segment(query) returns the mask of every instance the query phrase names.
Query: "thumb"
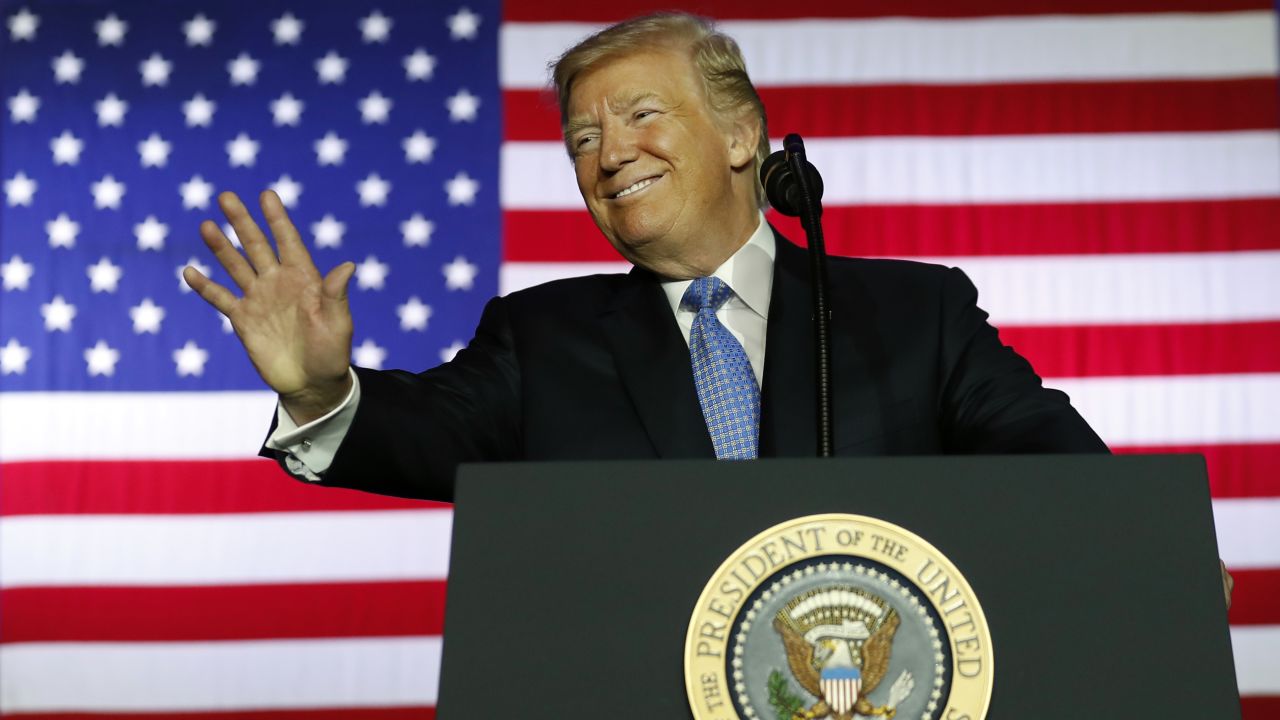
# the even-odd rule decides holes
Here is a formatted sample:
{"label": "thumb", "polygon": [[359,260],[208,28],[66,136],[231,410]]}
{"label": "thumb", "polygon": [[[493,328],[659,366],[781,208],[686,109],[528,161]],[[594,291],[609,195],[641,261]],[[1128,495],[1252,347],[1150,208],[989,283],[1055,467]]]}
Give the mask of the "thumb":
{"label": "thumb", "polygon": [[345,305],[347,298],[347,289],[350,279],[354,275],[356,268],[355,264],[351,262],[345,262],[334,268],[325,276],[322,282],[322,298],[326,303],[337,302]]}

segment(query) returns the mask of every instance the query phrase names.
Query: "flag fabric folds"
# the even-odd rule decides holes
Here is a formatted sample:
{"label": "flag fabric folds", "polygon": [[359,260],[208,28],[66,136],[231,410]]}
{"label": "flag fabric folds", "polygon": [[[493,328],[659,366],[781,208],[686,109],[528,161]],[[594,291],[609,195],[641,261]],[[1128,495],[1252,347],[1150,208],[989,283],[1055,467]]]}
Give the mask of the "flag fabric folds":
{"label": "flag fabric folds", "polygon": [[[303,486],[254,456],[275,406],[223,320],[180,283],[179,268],[191,263],[228,282],[195,232],[225,189],[249,199],[268,186],[280,193],[322,270],[353,259],[354,363],[417,370],[447,359],[468,339],[486,298],[557,277],[626,268],[583,212],[546,84],[548,60],[603,23],[668,6],[645,0],[590,6],[567,0],[349,4],[0,0],[0,699],[0,716],[427,718],[434,716],[451,514],[447,506]],[[1231,630],[1246,719],[1280,718],[1280,235],[1280,96],[1275,7],[1259,0],[987,0],[842,3],[703,0],[690,5],[740,41],[776,137],[799,131],[827,183],[825,225],[832,253],[917,259],[964,268],[1005,341],[1032,360],[1049,385],[1062,389],[1116,452],[1203,452],[1210,472],[1221,554],[1238,579]],[[787,236],[804,237],[795,221],[769,215]]]}

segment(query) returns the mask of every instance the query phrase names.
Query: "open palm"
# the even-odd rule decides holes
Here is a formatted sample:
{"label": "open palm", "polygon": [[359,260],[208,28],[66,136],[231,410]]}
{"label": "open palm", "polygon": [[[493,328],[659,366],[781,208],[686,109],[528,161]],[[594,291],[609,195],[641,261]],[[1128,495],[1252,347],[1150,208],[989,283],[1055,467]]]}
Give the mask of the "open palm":
{"label": "open palm", "polygon": [[263,213],[276,244],[276,251],[235,193],[222,193],[217,200],[246,253],[242,256],[214,222],[206,220],[200,227],[201,236],[243,295],[239,296],[191,267],[184,268],[183,278],[200,296],[228,318],[262,379],[277,392],[295,422],[306,423],[341,403],[349,388],[348,372],[353,328],[345,288],[356,267],[344,262],[322,278],[277,194],[268,190],[259,197]]}

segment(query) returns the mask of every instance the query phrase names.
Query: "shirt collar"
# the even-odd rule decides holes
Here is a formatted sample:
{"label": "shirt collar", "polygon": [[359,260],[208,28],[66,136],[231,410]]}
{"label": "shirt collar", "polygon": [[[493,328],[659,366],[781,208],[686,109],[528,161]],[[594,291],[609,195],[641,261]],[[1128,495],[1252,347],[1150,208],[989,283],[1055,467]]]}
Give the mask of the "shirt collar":
{"label": "shirt collar", "polygon": [[[757,228],[744,245],[711,274],[723,280],[750,309],[767,320],[773,276],[773,266],[776,253],[776,243],[773,232],[760,212]],[[693,280],[680,280],[661,283],[673,312],[679,312],[681,299]]]}

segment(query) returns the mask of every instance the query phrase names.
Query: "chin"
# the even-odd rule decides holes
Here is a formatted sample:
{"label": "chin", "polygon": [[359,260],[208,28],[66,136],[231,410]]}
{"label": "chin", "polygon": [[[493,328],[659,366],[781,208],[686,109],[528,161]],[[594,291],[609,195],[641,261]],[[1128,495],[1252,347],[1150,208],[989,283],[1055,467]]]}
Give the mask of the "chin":
{"label": "chin", "polygon": [[610,243],[625,259],[636,265],[643,265],[647,247],[652,242],[646,239],[629,236],[622,236],[614,235],[609,237]]}
{"label": "chin", "polygon": [[616,246],[622,246],[641,250],[660,242],[671,234],[673,223],[667,218],[656,218],[648,213],[635,213],[610,224],[613,231],[609,235]]}

